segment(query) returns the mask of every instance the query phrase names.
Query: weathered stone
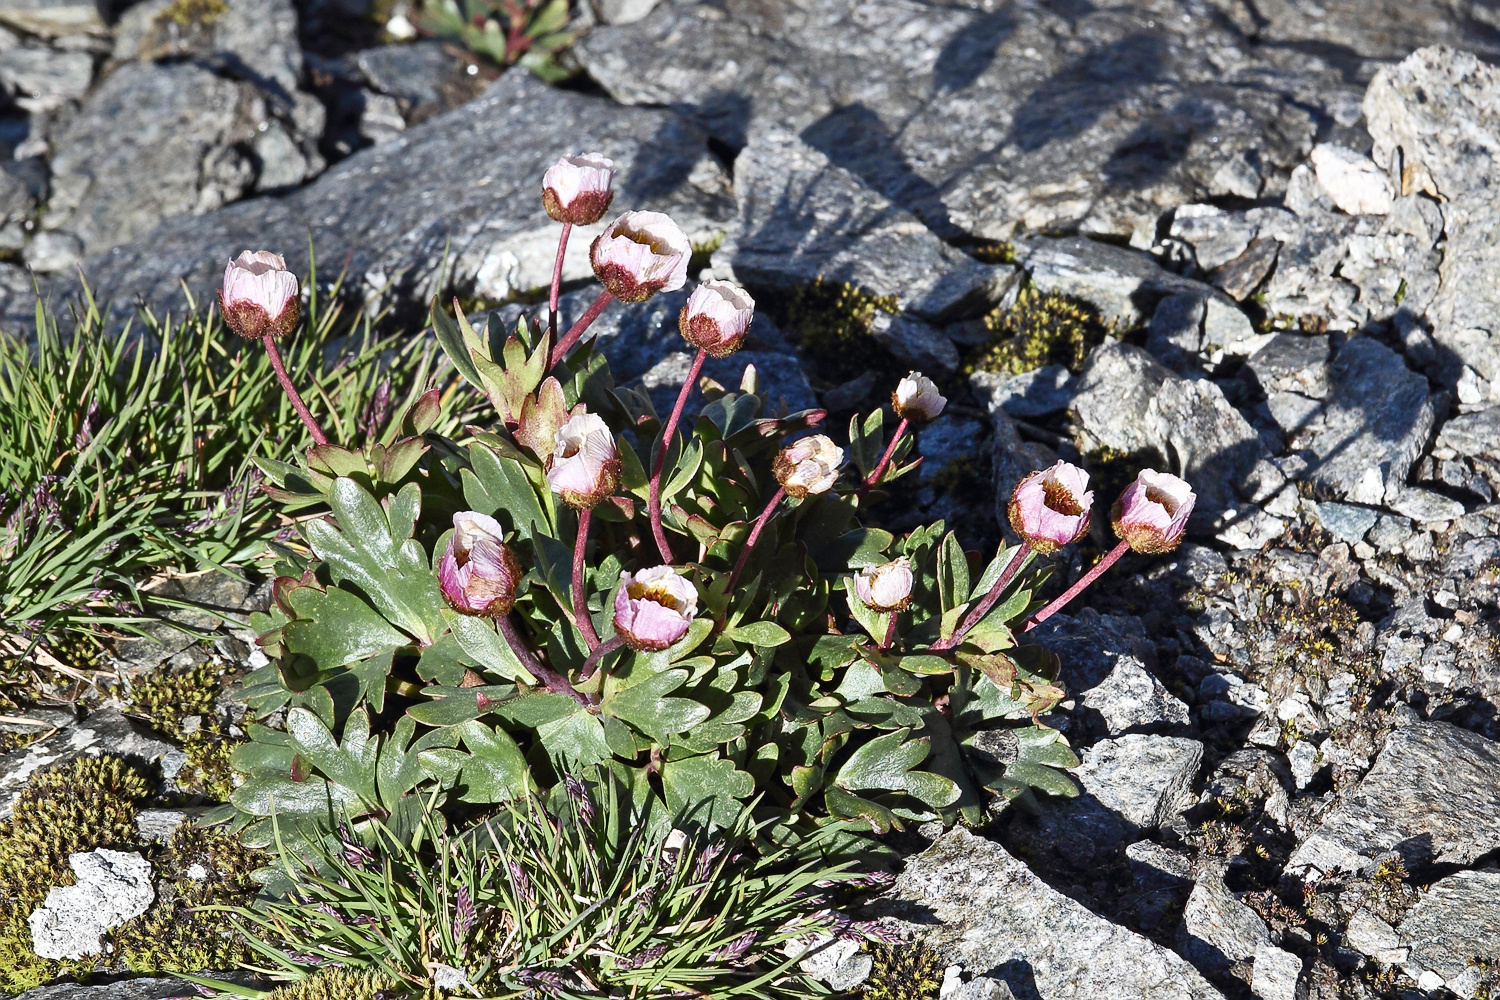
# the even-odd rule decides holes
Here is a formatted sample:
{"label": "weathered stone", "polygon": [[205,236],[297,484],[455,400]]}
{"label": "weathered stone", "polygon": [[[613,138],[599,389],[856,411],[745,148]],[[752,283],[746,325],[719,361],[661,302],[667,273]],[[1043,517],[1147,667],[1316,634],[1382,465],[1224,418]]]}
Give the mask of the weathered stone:
{"label": "weathered stone", "polygon": [[899,361],[921,371],[932,374],[951,373],[957,370],[960,360],[957,348],[941,331],[920,319],[909,315],[894,315],[881,311],[876,314],[870,325],[871,333],[875,340]]}
{"label": "weathered stone", "polygon": [[117,29],[113,56],[115,60],[195,58],[221,71],[256,84],[274,98],[290,107],[302,70],[302,53],[298,40],[298,19],[293,0],[227,0],[222,13],[187,22],[171,16],[172,0],[149,0],[127,8]]}
{"label": "weathered stone", "polygon": [[1085,792],[1137,830],[1150,831],[1164,824],[1190,795],[1203,755],[1203,745],[1191,739],[1140,734],[1133,734],[1102,741],[1083,751],[1083,764],[1075,773]]}
{"label": "weathered stone", "polygon": [[102,849],[69,855],[69,865],[75,875],[75,885],[50,888],[42,906],[28,916],[33,949],[39,957],[51,959],[77,959],[100,954],[103,948],[101,934],[145,912],[155,898],[151,864],[138,853]]}
{"label": "weathered stone", "polygon": [[1009,265],[986,265],[942,243],[925,226],[798,137],[784,132],[770,132],[756,137],[736,158],[734,185],[739,208],[738,223],[713,258],[714,270],[729,269],[742,282],[753,287],[788,288],[815,280],[846,282],[876,294],[896,296],[899,306],[925,318],[943,320],[981,313],[998,302],[1017,277]]}
{"label": "weathered stone", "polygon": [[1416,722],[1393,730],[1367,776],[1339,800],[1288,860],[1287,871],[1305,878],[1341,869],[1358,870],[1369,864],[1369,859],[1389,850],[1399,853],[1412,871],[1429,864],[1464,864],[1500,847],[1500,746],[1475,734],[1444,723]]}
{"label": "weathered stone", "polygon": [[144,766],[160,764],[162,771],[174,775],[184,759],[180,750],[146,733],[116,710],[110,709],[95,713],[85,720],[66,727],[44,739],[0,757],[0,820],[9,816],[15,801],[35,773],[50,766],[64,764],[81,755],[99,756],[105,754],[121,756]]}
{"label": "weathered stone", "polygon": [[1073,715],[1090,731],[1102,736],[1118,736],[1141,729],[1184,727],[1188,724],[1187,707],[1166,689],[1146,667],[1152,653],[1148,642],[1129,621],[1114,615],[1100,616],[1091,609],[1082,609],[1076,618],[1057,613],[1034,632],[1039,641],[1061,657],[1063,684],[1077,702]]}
{"label": "weathered stone", "polygon": [[1380,515],[1378,511],[1369,508],[1333,502],[1318,503],[1304,499],[1302,508],[1309,512],[1325,530],[1337,540],[1352,544],[1360,542],[1375,524]]}
{"label": "weathered stone", "polygon": [[7,0],[0,8],[0,22],[43,37],[53,37],[83,33],[102,33],[105,29],[99,0]]}
{"label": "weathered stone", "polygon": [[1222,996],[1179,956],[1145,938],[1096,915],[1045,883],[999,845],[960,828],[946,833],[927,850],[909,860],[891,891],[871,906],[871,912],[893,922],[973,973],[1002,981],[1021,996],[1039,996],[1054,1000],[1147,1000],[1218,1000]]}
{"label": "weathered stone", "polygon": [[970,376],[970,385],[990,412],[1001,411],[1012,417],[1025,418],[1041,416],[1063,410],[1072,401],[1071,374],[1063,365],[1048,365],[1017,375],[979,371]]}
{"label": "weathered stone", "polygon": [[1256,226],[1242,213],[1235,213],[1207,204],[1181,205],[1174,214],[1169,234],[1192,245],[1199,267],[1206,271],[1211,271],[1238,257],[1245,251],[1256,234]]}
{"label": "weathered stone", "polygon": [[1372,338],[1361,336],[1346,342],[1331,366],[1332,392],[1321,413],[1311,420],[1295,445],[1309,449],[1316,457],[1308,476],[1314,483],[1354,502],[1376,505],[1395,498],[1404,485],[1406,474],[1425,446],[1435,418],[1435,406],[1425,378],[1406,368],[1400,356]]}
{"label": "weathered stone", "polygon": [[1450,521],[1463,516],[1466,510],[1461,502],[1430,490],[1406,486],[1387,506],[1398,513],[1410,518],[1419,524]]}
{"label": "weathered stone", "polygon": [[71,233],[44,230],[36,234],[25,246],[24,258],[28,267],[38,274],[49,274],[70,271],[84,260],[84,248],[81,240]]}
{"label": "weathered stone", "polygon": [[657,4],[659,0],[592,0],[591,5],[595,15],[601,24],[629,24],[640,20],[648,15]]}
{"label": "weathered stone", "polygon": [[1389,923],[1362,907],[1351,916],[1345,929],[1344,941],[1350,947],[1386,966],[1404,964],[1409,953],[1395,929]]}
{"label": "weathered stone", "polygon": [[1463,871],[1439,880],[1422,893],[1415,907],[1399,925],[1401,942],[1411,950],[1405,963],[1407,973],[1415,979],[1428,972],[1435,973],[1449,990],[1466,999],[1475,996],[1483,974],[1474,961],[1500,953],[1500,871]]}
{"label": "weathered stone", "polygon": [[1319,183],[1337,207],[1348,215],[1384,215],[1390,211],[1393,198],[1391,186],[1385,175],[1370,158],[1348,148],[1331,143],[1321,143],[1312,150],[1310,160]]}
{"label": "weathered stone", "polygon": [[[257,198],[202,217],[170,220],[147,237],[86,262],[85,270],[102,303],[119,301],[127,314],[138,295],[162,310],[181,307],[180,279],[203,302],[220,280],[224,261],[248,246],[273,247],[287,255],[291,267],[306,273],[309,231],[320,260],[346,261],[354,287],[385,289],[399,301],[425,303],[439,290],[466,289],[502,301],[549,284],[559,229],[546,215],[537,192],[537,179],[560,153],[599,148],[617,161],[616,207],[665,211],[698,243],[714,239],[730,222],[731,206],[727,177],[707,149],[704,135],[671,112],[619,108],[606,101],[550,88],[526,72],[506,73],[482,98],[406,132],[399,140],[351,156],[314,182],[283,198]],[[591,274],[587,248],[600,227],[575,228],[563,266],[568,282]],[[446,254],[446,283],[437,286]]]}
{"label": "weathered stone", "polygon": [[1207,971],[1225,971],[1234,963],[1252,960],[1260,947],[1270,944],[1270,936],[1265,924],[1257,914],[1238,900],[1225,886],[1220,876],[1206,872],[1198,880],[1184,908],[1182,932],[1182,946],[1184,954],[1197,968]]}
{"label": "weathered stone", "polygon": [[1325,335],[1306,335],[1289,332],[1279,332],[1249,357],[1242,371],[1242,376],[1268,394],[1289,391],[1314,399],[1324,399],[1329,389],[1328,374],[1329,338]]}
{"label": "weathered stone", "polygon": [[1447,384],[1456,384],[1463,366],[1469,366],[1489,383],[1491,400],[1500,375],[1500,330],[1494,329],[1494,317],[1500,313],[1500,292],[1492,279],[1500,265],[1496,204],[1490,194],[1500,161],[1500,71],[1468,53],[1434,45],[1417,50],[1397,65],[1382,69],[1370,83],[1363,107],[1374,142],[1374,162],[1390,169],[1402,195],[1425,193],[1442,199],[1442,216],[1447,239],[1441,270],[1441,287],[1426,310],[1435,351],[1432,359]]}
{"label": "weathered stone", "polygon": [[78,100],[86,94],[93,77],[93,57],[87,52],[58,50],[47,46],[14,44],[7,48],[4,35],[0,35],[0,89],[15,95],[19,106],[31,112],[52,110],[71,100]]}
{"label": "weathered stone", "polygon": [[1143,928],[1152,929],[1169,916],[1175,916],[1194,884],[1190,861],[1184,854],[1148,840],[1129,844],[1125,852],[1133,879],[1134,896],[1130,900],[1130,909]]}
{"label": "weathered stone", "polygon": [[1252,980],[1251,985],[1253,994],[1260,1000],[1296,1000],[1298,982],[1302,969],[1302,960],[1297,956],[1266,942],[1258,946],[1253,959]]}
{"label": "weathered stone", "polygon": [[399,101],[404,121],[414,125],[454,107],[467,88],[462,87],[463,65],[448,49],[446,44],[436,39],[388,45],[361,51],[356,59],[359,70],[372,88]]}
{"label": "weathered stone", "polygon": [[1095,350],[1076,383],[1077,391],[1070,408],[1078,425],[1081,450],[1107,447],[1126,454],[1151,450],[1172,460],[1174,471],[1192,483],[1199,496],[1188,530],[1201,534],[1212,533],[1226,523],[1226,514],[1236,508],[1236,490],[1264,453],[1259,434],[1227,400],[1218,385],[1206,380],[1187,380],[1167,370],[1142,349],[1112,341]]}
{"label": "weathered stone", "polygon": [[169,1000],[183,997],[185,992],[182,980],[174,978],[159,978],[141,977],[104,984],[86,985],[68,982],[34,988],[19,995],[17,999],[34,1000]]}
{"label": "weathered stone", "polygon": [[1436,447],[1450,449],[1460,455],[1470,457],[1486,456],[1491,457],[1500,455],[1500,406],[1493,406],[1482,410],[1453,417],[1444,424],[1437,437]]}

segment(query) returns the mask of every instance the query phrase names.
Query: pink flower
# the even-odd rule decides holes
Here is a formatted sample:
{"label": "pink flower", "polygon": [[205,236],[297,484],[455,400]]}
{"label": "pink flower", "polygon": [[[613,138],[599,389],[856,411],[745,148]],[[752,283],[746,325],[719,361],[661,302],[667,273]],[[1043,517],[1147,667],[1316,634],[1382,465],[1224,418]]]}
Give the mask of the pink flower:
{"label": "pink flower", "polygon": [[860,601],[872,610],[879,612],[890,612],[904,610],[910,603],[914,577],[910,561],[907,557],[903,556],[893,561],[875,566],[862,568],[853,579],[855,593]]}
{"label": "pink flower", "polygon": [[287,269],[284,257],[269,251],[244,252],[227,264],[219,296],[222,313],[227,325],[239,335],[254,339],[285,336],[297,326],[300,310],[298,278]]}
{"label": "pink flower", "polygon": [[611,186],[614,173],[614,161],[598,153],[563,156],[544,173],[542,198],[545,210],[554,221],[576,225],[590,225],[598,221],[609,207],[613,197]]}
{"label": "pink flower", "polygon": [[554,448],[547,472],[548,485],[567,503],[577,509],[591,508],[615,491],[622,469],[613,435],[603,419],[594,414],[580,413],[568,419],[557,432]]}
{"label": "pink flower", "polygon": [[1088,475],[1084,470],[1060,460],[1051,468],[1034,472],[1021,481],[1014,490],[1008,509],[1010,523],[1015,531],[1038,553],[1048,554],[1079,539],[1088,530],[1093,494],[1087,490]]}
{"label": "pink flower", "polygon": [[772,473],[789,496],[800,499],[812,494],[827,492],[836,482],[844,457],[843,450],[825,435],[814,435],[800,439],[784,447],[773,461]]}
{"label": "pink flower", "polygon": [[899,382],[896,390],[892,396],[892,406],[898,417],[920,424],[929,422],[941,414],[948,400],[939,391],[935,383],[919,372],[913,371]]}
{"label": "pink flower", "polygon": [[652,212],[627,212],[614,221],[595,240],[590,249],[591,262],[597,278],[618,298],[625,302],[642,302],[658,292],[677,290],[685,285],[691,246],[685,234],[664,214]]}
{"label": "pink flower", "polygon": [[732,353],[741,346],[754,315],[754,300],[744,289],[729,281],[710,280],[698,285],[679,314],[679,329],[686,342],[717,358],[722,358]]}
{"label": "pink flower", "polygon": [[437,574],[443,597],[453,609],[462,613],[494,618],[508,614],[514,605],[516,588],[522,576],[522,570],[514,554],[503,542],[503,530],[495,518],[473,511],[460,511],[453,516],[454,532],[438,563]]}
{"label": "pink flower", "polygon": [[1135,553],[1158,554],[1171,551],[1180,543],[1197,497],[1188,483],[1176,476],[1144,468],[1113,505],[1112,520],[1115,532]]}
{"label": "pink flower", "polygon": [[684,636],[697,612],[697,592],[691,582],[675,573],[671,566],[662,565],[643,570],[635,574],[623,573],[615,601],[614,630],[626,645],[637,651],[656,651],[668,648]]}

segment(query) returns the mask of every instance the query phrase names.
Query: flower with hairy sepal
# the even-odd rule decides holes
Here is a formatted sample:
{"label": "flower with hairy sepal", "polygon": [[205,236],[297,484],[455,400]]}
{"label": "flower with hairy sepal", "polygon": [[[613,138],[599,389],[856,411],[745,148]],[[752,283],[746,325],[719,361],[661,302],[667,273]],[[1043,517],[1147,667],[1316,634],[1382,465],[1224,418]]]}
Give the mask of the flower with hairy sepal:
{"label": "flower with hairy sepal", "polygon": [[697,612],[697,593],[691,581],[676,574],[671,566],[661,565],[632,574],[628,572],[622,574],[615,601],[614,629],[624,644],[636,651],[657,651],[667,649],[686,634]]}
{"label": "flower with hairy sepal", "polygon": [[514,606],[516,591],[523,574],[515,554],[503,543],[503,529],[494,518],[475,511],[461,511],[453,515],[454,532],[438,563],[437,574],[441,592],[446,602],[459,613],[495,618],[508,614]]}
{"label": "flower with hairy sepal", "polygon": [[754,315],[755,301],[743,288],[729,281],[709,280],[699,285],[693,292],[679,314],[679,328],[682,336],[689,344],[717,358],[724,358],[740,348]]}
{"label": "flower with hairy sepal", "polygon": [[626,212],[607,227],[593,242],[590,252],[591,263],[597,278],[617,299],[631,303],[644,301],[658,292],[678,290],[685,284],[692,246],[680,228],[666,215],[654,212]]}
{"label": "flower with hairy sepal", "polygon": [[935,383],[920,372],[914,371],[901,380],[892,396],[892,405],[897,416],[916,424],[924,424],[937,418],[945,408],[947,400],[940,392]]}
{"label": "flower with hairy sepal", "polygon": [[837,480],[844,457],[843,450],[825,435],[813,435],[796,440],[781,450],[773,461],[772,470],[775,477],[789,496],[800,498],[829,491]]}
{"label": "flower with hairy sepal", "polygon": [[602,418],[595,414],[581,413],[569,418],[556,433],[554,450],[547,471],[547,480],[550,488],[569,505],[577,509],[589,509],[613,493],[618,485],[622,469],[614,436]]}
{"label": "flower with hairy sepal", "polygon": [[1112,512],[1114,532],[1135,552],[1146,554],[1159,554],[1171,551],[1180,544],[1196,500],[1196,494],[1188,483],[1175,475],[1143,469],[1115,502]]}
{"label": "flower with hairy sepal", "polygon": [[590,225],[598,221],[607,210],[613,199],[612,183],[615,161],[597,152],[562,157],[544,173],[542,198],[545,210],[554,221],[575,225]]}
{"label": "flower with hairy sepal", "polygon": [[295,274],[288,270],[283,256],[269,251],[245,251],[226,265],[222,286],[218,293],[224,321],[235,333],[250,339],[285,336],[294,330],[300,318],[299,282]]}
{"label": "flower with hairy sepal", "polygon": [[914,576],[910,560],[903,555],[895,560],[878,565],[863,568],[854,576],[853,583],[856,596],[866,606],[872,610],[883,613],[902,611],[910,605]]}
{"label": "flower with hairy sepal", "polygon": [[1008,510],[1011,526],[1035,552],[1045,555],[1075,541],[1087,532],[1094,494],[1087,489],[1088,473],[1066,461],[1059,461],[1052,467],[1034,472],[1021,481],[1014,490]]}

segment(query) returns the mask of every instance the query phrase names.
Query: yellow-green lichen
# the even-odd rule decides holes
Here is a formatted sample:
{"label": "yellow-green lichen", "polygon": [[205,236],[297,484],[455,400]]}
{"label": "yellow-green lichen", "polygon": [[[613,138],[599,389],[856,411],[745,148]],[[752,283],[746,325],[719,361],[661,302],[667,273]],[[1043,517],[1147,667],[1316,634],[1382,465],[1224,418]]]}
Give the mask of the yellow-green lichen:
{"label": "yellow-green lichen", "polygon": [[787,299],[783,309],[785,326],[800,339],[803,352],[814,361],[825,377],[838,381],[856,377],[868,369],[889,367],[889,358],[872,335],[872,324],[879,312],[894,314],[900,310],[895,296],[880,296],[848,283],[832,282],[818,278],[795,289]]}
{"label": "yellow-green lichen", "polygon": [[170,23],[182,28],[193,26],[211,26],[223,17],[229,10],[226,0],[173,0],[175,1],[159,13],[155,19],[158,24],[163,25]]}
{"label": "yellow-green lichen", "polygon": [[1018,374],[1049,364],[1061,364],[1075,372],[1080,371],[1090,350],[1105,339],[1110,329],[1092,306],[1081,300],[1053,292],[1043,292],[1029,284],[1021,289],[1011,308],[993,310],[984,320],[992,333],[991,340],[975,349],[966,361],[965,372],[985,371]]}
{"label": "yellow-green lichen", "polygon": [[144,777],[118,757],[82,757],[36,775],[18,798],[8,820],[0,824],[0,989],[18,991],[38,986],[61,974],[85,976],[93,969],[93,962],[54,962],[38,958],[32,949],[27,917],[43,900],[50,887],[72,881],[67,862],[69,854],[105,846],[128,847],[138,844],[135,822],[136,803],[151,791]]}
{"label": "yellow-green lichen", "polygon": [[378,994],[394,989],[396,984],[388,978],[376,972],[329,968],[300,981],[279,988],[269,995],[266,1000],[374,1000]]}
{"label": "yellow-green lichen", "polygon": [[863,985],[862,995],[865,1000],[926,1000],[937,997],[943,978],[945,963],[933,950],[921,944],[895,946],[877,945],[872,949],[873,964],[871,973]]}

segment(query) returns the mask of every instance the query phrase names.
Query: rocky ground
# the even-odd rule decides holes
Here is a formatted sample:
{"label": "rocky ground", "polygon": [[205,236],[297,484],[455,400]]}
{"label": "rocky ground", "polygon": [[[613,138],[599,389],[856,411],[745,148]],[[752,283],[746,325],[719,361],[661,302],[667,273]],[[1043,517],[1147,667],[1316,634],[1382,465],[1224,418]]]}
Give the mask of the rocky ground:
{"label": "rocky ground", "polygon": [[[1500,986],[1500,606],[1500,330],[1491,335],[1500,295],[1500,10],[1483,0],[1105,0],[639,3],[583,10],[570,83],[552,88],[521,72],[490,73],[434,41],[379,46],[344,0],[233,0],[213,24],[176,23],[159,0],[103,11],[90,0],[4,0],[0,30],[0,303],[8,327],[30,312],[33,279],[57,302],[76,292],[78,267],[105,303],[173,308],[212,292],[223,260],[247,246],[275,246],[305,269],[309,233],[325,268],[346,268],[364,297],[409,319],[438,291],[490,308],[534,299],[549,277],[555,232],[537,198],[537,177],[562,152],[601,149],[621,165],[617,205],[670,211],[694,241],[706,273],[739,278],[763,305],[748,350],[706,373],[730,383],[747,360],[790,406],[824,404],[839,419],[882,398],[894,373],[918,366],[954,391],[949,413],[921,433],[921,484],[887,502],[890,523],[945,516],[984,545],[999,539],[996,503],[1023,473],[1059,455],[1088,465],[1106,503],[1133,462],[1152,461],[1190,478],[1201,496],[1190,543],[1169,558],[1129,561],[1040,636],[1061,655],[1069,699],[1052,718],[1083,756],[1080,798],[1000,811],[984,831],[912,834],[917,855],[876,912],[922,935],[957,967],[949,987],[978,998],[1225,997],[1300,1000],[1452,993],[1477,1000]],[[1082,357],[1022,372],[968,371],[965,360],[1017,296],[1047,291],[1086,304],[1098,334]],[[616,375],[670,395],[689,362],[669,323],[681,302],[670,296],[600,322]],[[41,755],[84,752],[113,738],[68,725],[52,739],[0,760],[0,792],[11,792]],[[137,673],[170,656],[244,658],[246,646],[227,632],[217,651],[164,647],[130,661]],[[1078,575],[1107,539],[1103,526],[1059,576]],[[564,275],[587,278],[586,235],[573,240]],[[128,752],[164,757],[160,741]]]}

